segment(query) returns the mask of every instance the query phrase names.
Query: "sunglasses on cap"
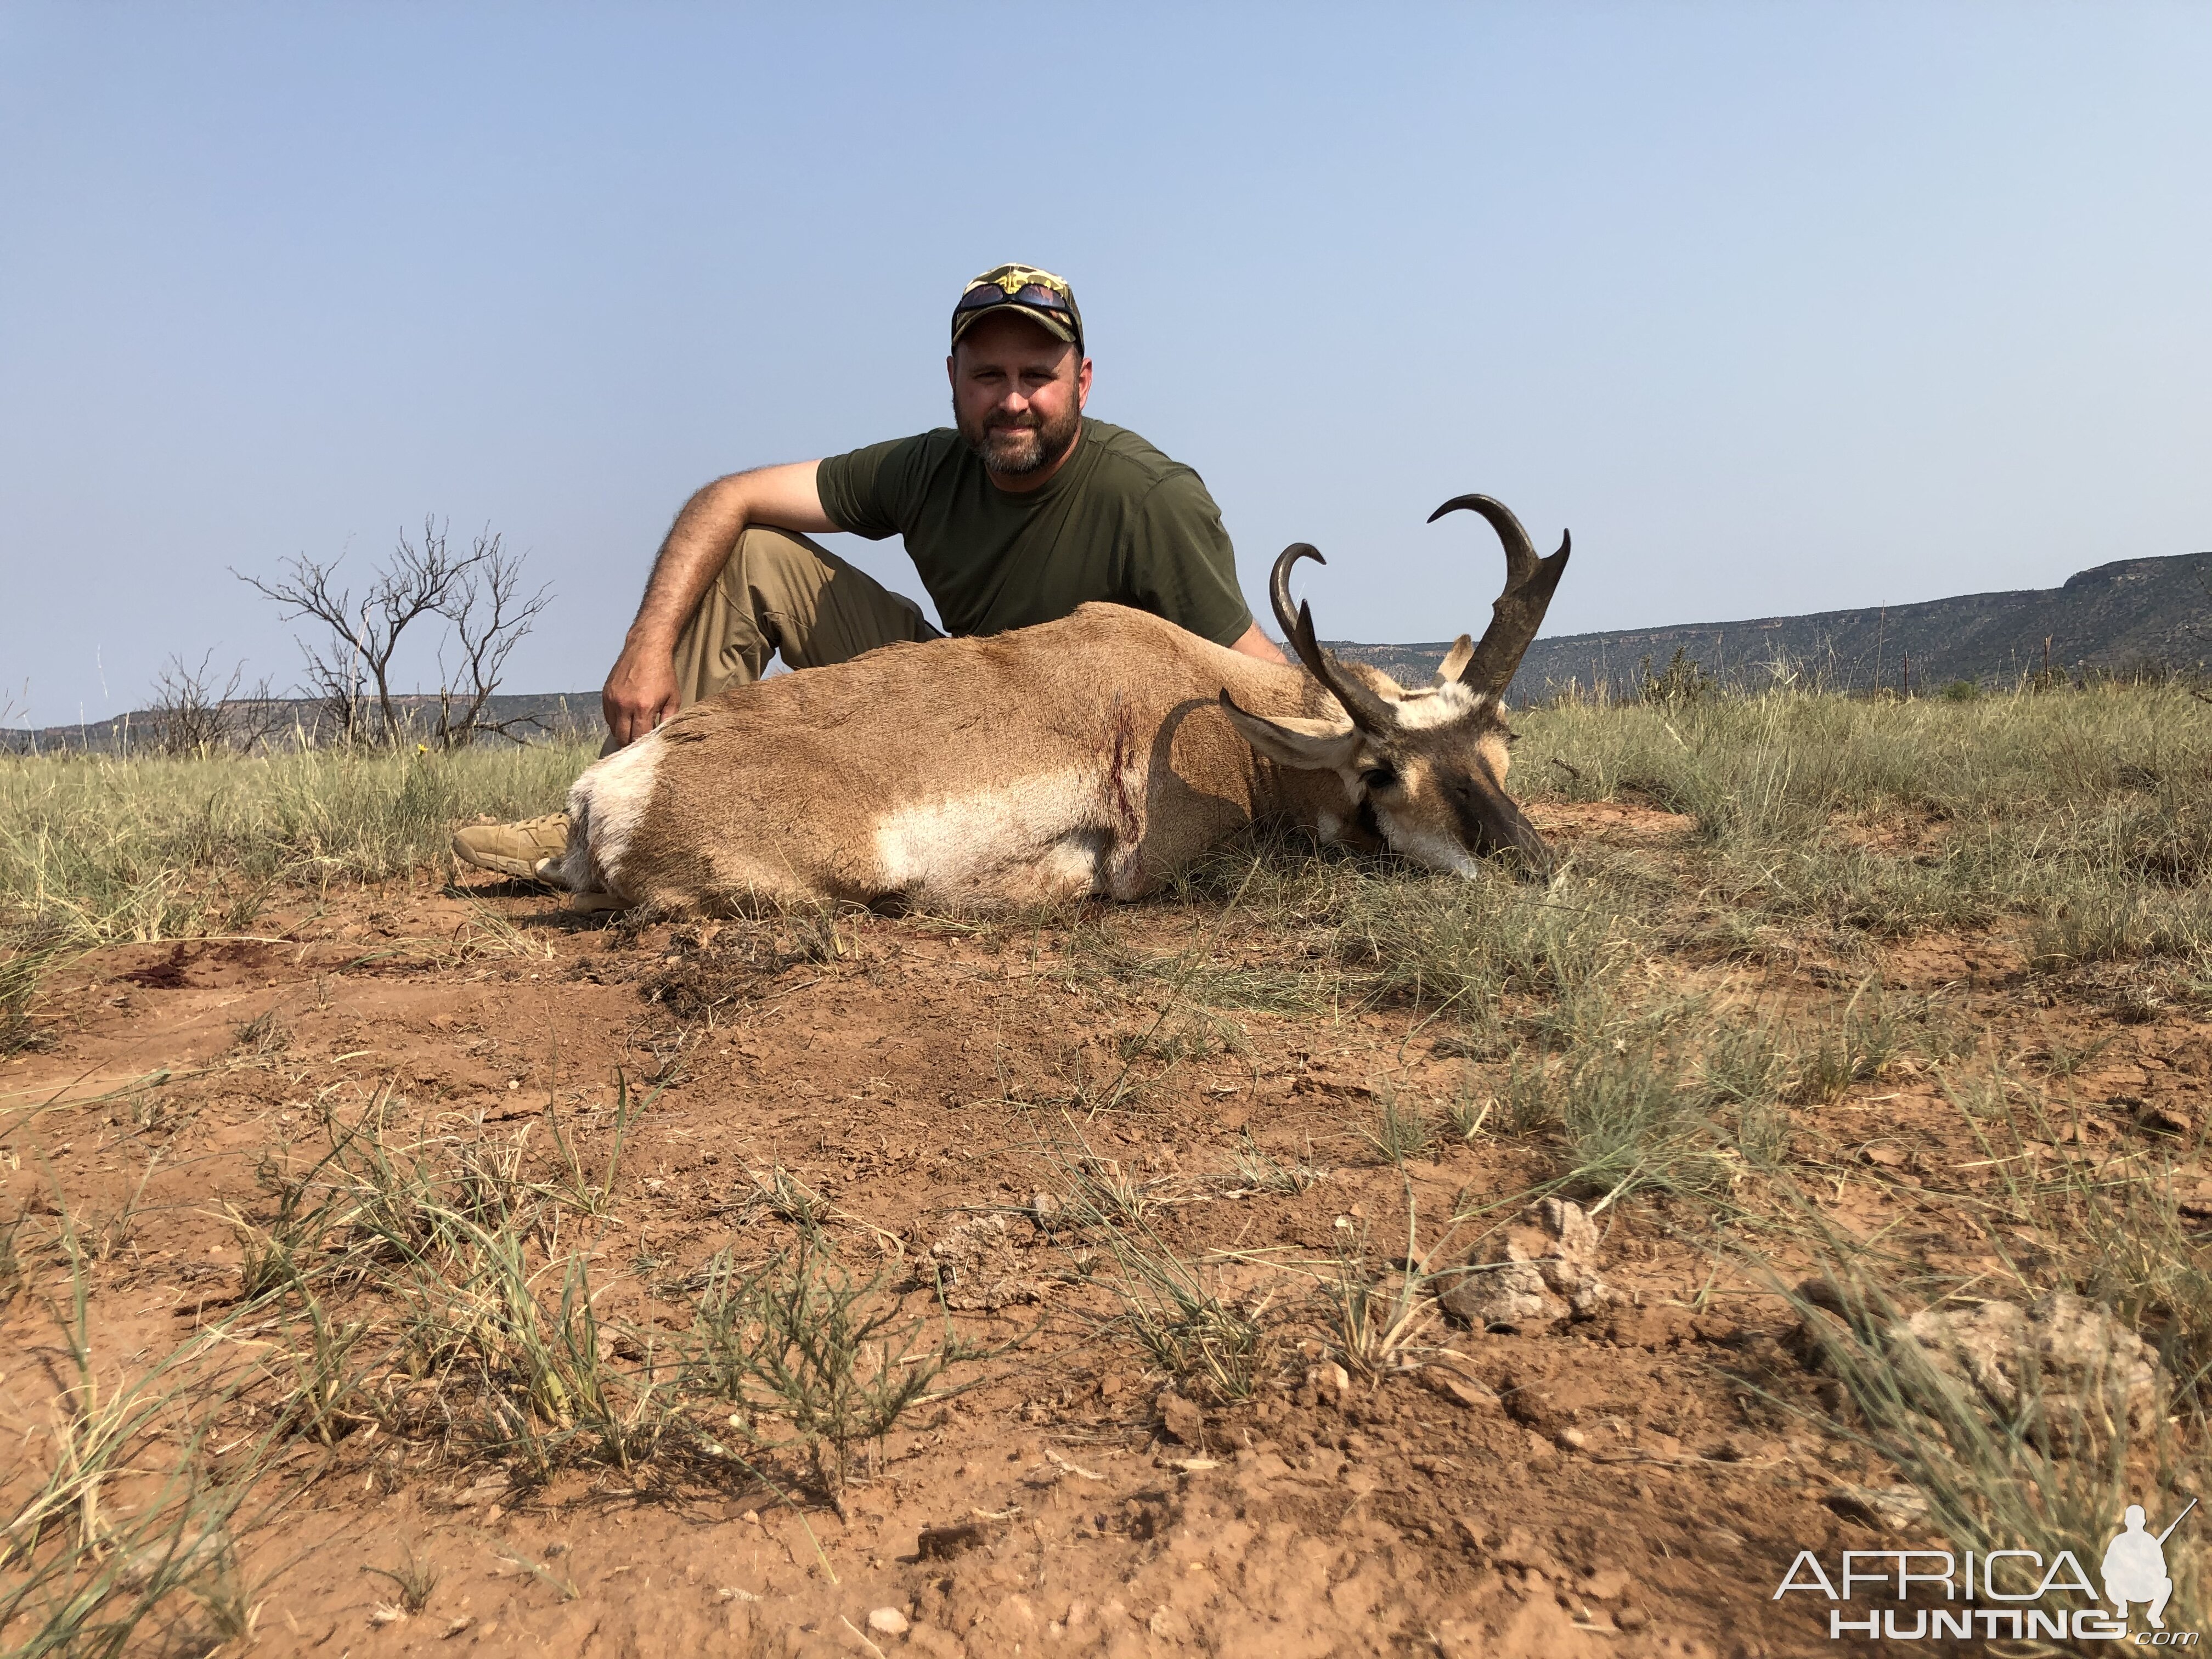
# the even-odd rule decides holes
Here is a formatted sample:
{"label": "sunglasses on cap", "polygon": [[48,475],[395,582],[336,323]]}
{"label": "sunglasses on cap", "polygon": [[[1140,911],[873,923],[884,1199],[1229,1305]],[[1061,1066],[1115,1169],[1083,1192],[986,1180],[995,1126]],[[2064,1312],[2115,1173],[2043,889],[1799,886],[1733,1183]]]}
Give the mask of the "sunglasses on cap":
{"label": "sunglasses on cap", "polygon": [[1067,298],[1056,289],[1041,283],[1029,283],[1009,293],[995,282],[979,283],[963,295],[955,307],[956,316],[1010,304],[1054,312],[1073,318],[1074,311]]}

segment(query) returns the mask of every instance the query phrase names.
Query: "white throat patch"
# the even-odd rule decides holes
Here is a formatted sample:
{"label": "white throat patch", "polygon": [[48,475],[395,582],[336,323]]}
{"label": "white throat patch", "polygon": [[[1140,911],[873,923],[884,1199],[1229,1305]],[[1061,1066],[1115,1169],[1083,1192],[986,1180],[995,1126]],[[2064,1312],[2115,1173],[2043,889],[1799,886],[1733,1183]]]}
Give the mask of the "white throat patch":
{"label": "white throat patch", "polygon": [[1433,870],[1472,878],[1483,872],[1480,861],[1455,840],[1428,831],[1409,829],[1394,823],[1386,809],[1376,809],[1377,823],[1393,850]]}

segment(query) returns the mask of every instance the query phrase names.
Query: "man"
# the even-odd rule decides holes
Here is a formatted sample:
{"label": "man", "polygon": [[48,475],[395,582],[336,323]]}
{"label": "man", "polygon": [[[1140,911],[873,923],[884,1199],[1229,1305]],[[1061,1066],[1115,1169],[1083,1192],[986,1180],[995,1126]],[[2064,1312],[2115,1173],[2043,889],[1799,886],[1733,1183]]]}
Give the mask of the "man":
{"label": "man", "polygon": [[[839,530],[878,540],[897,532],[951,632],[983,635],[1060,618],[1086,601],[1107,600],[1150,611],[1218,643],[1273,662],[1285,660],[1255,624],[1237,585],[1231,547],[1201,479],[1132,433],[1083,415],[1094,376],[1074,296],[1065,280],[1035,267],[1005,264],[970,281],[953,309],[948,362],[956,425],[830,458],[736,473],[703,487],[683,507],[661,548],[638,612],[602,694],[609,753],[652,730],[680,708],[760,676],[773,653],[794,670],[839,663],[890,642],[939,637],[913,602],[886,589],[809,538]],[[477,866],[525,878],[565,848],[567,819],[557,814],[515,824],[465,828],[453,838],[456,855]]]}
{"label": "man", "polygon": [[2128,1620],[2130,1602],[2148,1602],[2148,1622],[2154,1630],[2165,1629],[2162,1614],[2174,1588],[2166,1571],[2162,1547],[2167,1533],[2152,1536],[2146,1531],[2146,1512],[2141,1505],[2129,1505],[2124,1512],[2124,1530],[2110,1541],[2100,1568],[2107,1599],[2114,1604],[2120,1621]]}

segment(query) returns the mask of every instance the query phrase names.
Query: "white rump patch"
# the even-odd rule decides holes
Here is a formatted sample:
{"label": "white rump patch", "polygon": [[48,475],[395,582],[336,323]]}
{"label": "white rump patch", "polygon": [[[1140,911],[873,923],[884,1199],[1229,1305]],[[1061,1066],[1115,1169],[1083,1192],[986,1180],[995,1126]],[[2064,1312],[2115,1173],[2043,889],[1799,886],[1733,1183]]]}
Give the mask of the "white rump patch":
{"label": "white rump patch", "polygon": [[1409,730],[1430,729],[1468,718],[1494,701],[1487,693],[1473,691],[1457,682],[1443,687],[1412,692],[1395,706],[1400,725]]}
{"label": "white rump patch", "polygon": [[572,838],[560,872],[562,880],[573,890],[581,892],[605,890],[624,894],[619,870],[649,800],[666,744],[657,729],[587,769],[571,787],[568,800]]}
{"label": "white rump patch", "polygon": [[980,897],[1049,899],[1097,891],[1106,852],[1113,840],[1096,769],[1044,774],[997,788],[887,811],[874,822],[872,838],[881,887],[939,901]]}

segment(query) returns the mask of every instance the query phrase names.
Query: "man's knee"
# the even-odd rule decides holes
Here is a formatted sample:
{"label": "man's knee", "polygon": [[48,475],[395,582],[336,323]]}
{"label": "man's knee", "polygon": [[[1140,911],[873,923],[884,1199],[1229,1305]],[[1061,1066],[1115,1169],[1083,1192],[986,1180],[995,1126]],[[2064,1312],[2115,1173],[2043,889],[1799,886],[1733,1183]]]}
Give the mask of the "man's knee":
{"label": "man's knee", "polygon": [[758,608],[777,611],[811,608],[811,599],[825,586],[841,563],[825,549],[801,534],[769,526],[754,526],[744,531],[726,566],[723,580],[736,596],[757,597]]}

